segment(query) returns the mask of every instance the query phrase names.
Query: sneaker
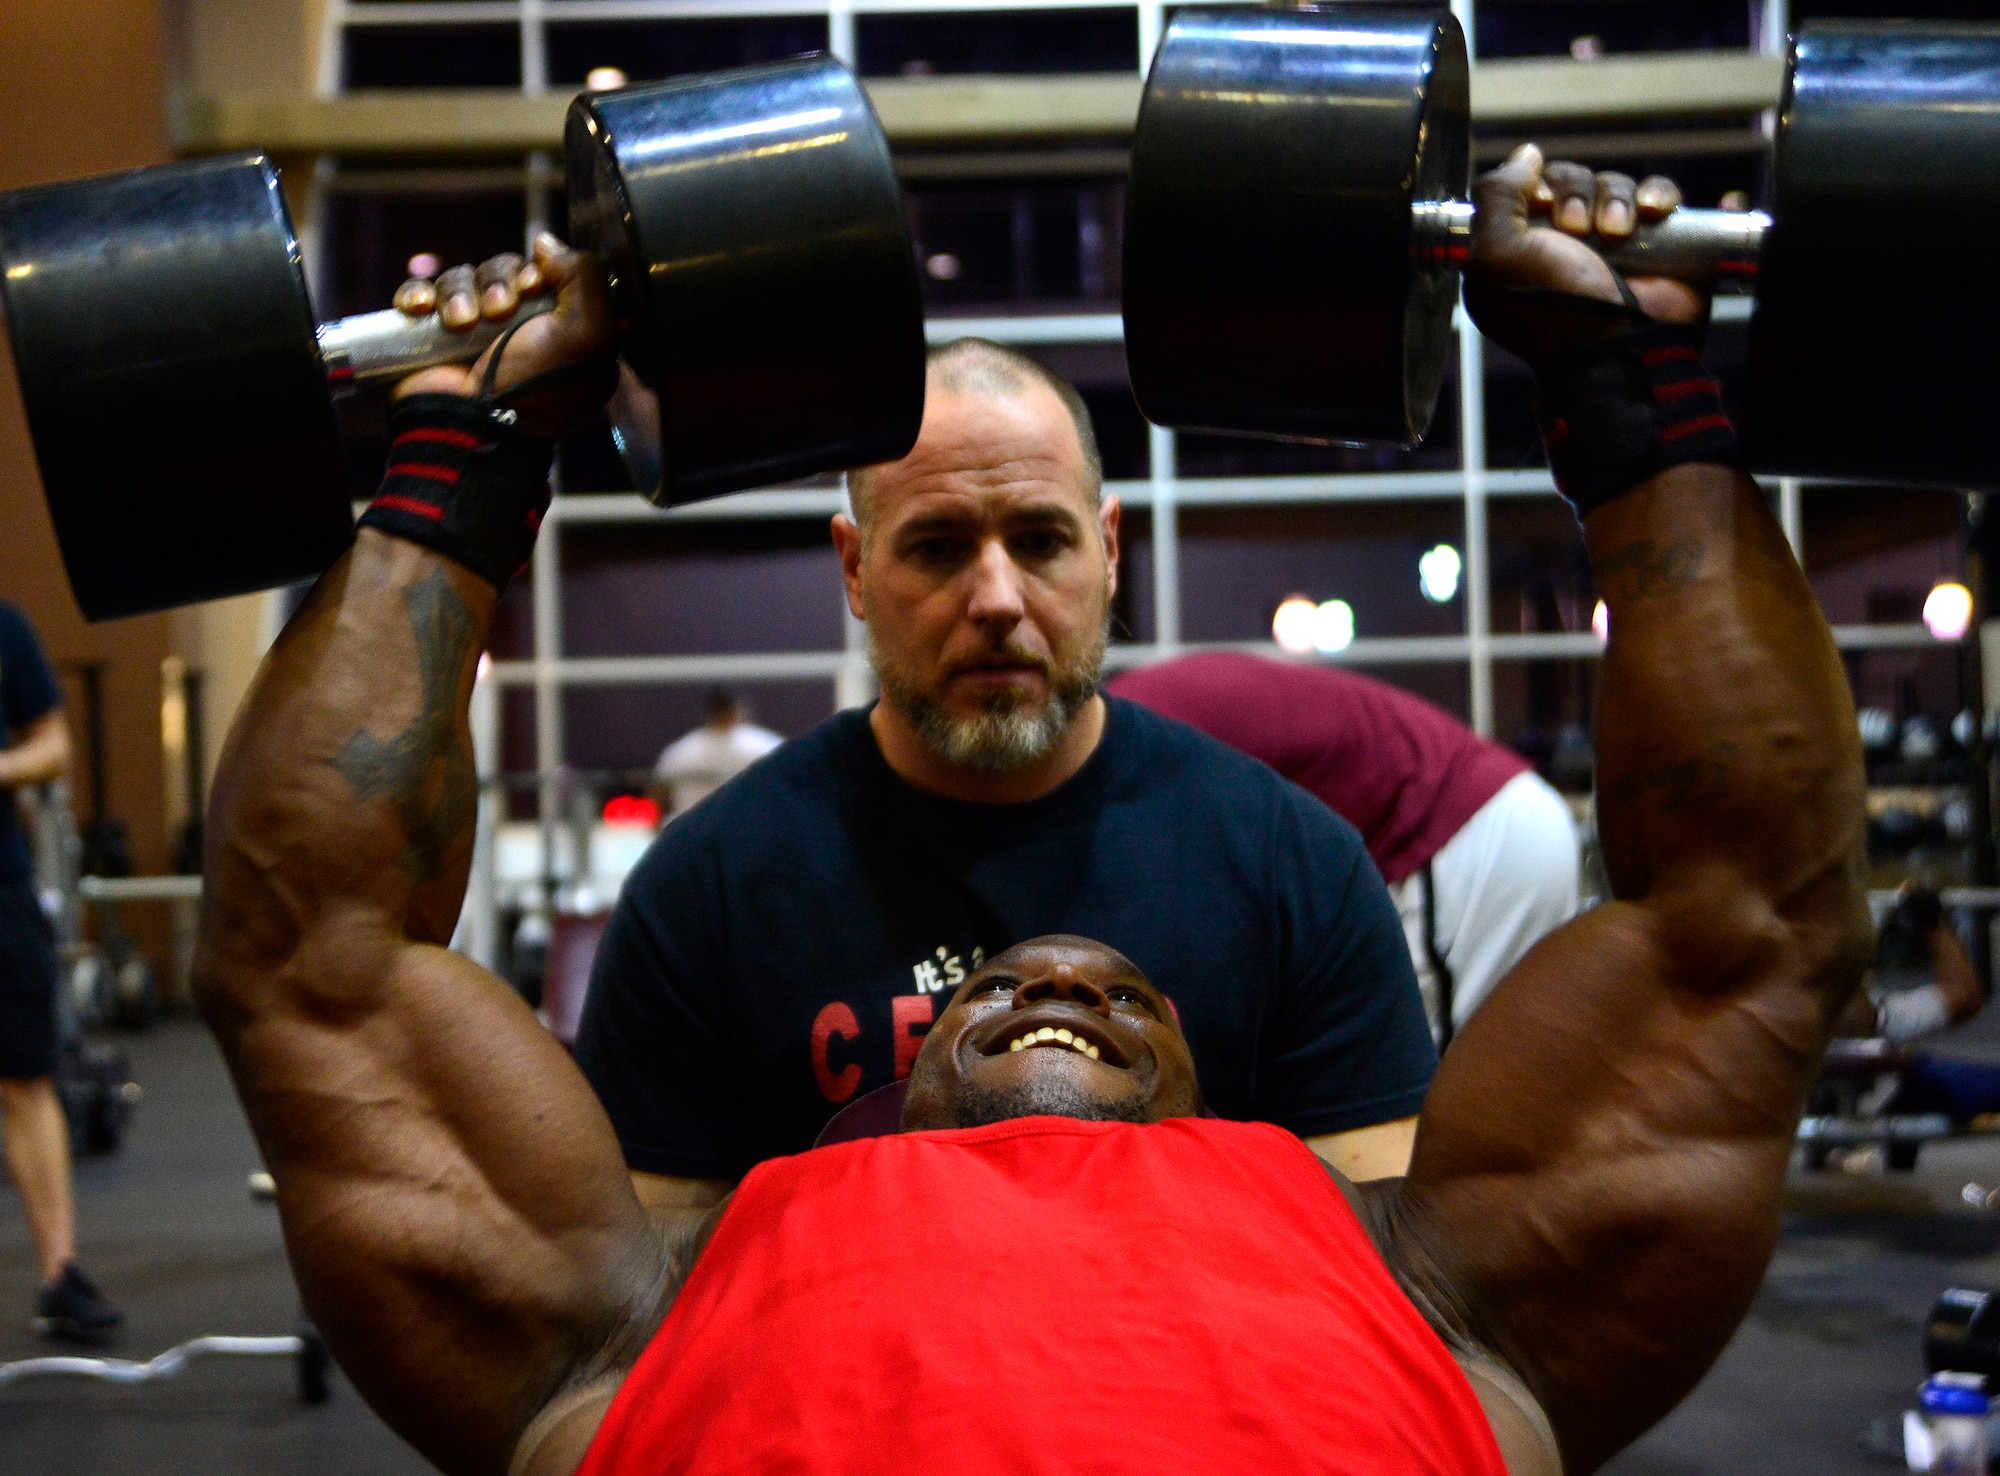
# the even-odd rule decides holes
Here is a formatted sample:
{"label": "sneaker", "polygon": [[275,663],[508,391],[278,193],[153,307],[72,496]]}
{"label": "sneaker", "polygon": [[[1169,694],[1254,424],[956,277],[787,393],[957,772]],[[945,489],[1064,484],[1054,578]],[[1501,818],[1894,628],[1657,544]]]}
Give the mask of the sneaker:
{"label": "sneaker", "polygon": [[89,1340],[120,1324],[123,1320],[122,1313],[106,1299],[73,1260],[66,1267],[60,1279],[42,1288],[37,1297],[37,1314],[34,1320],[35,1329],[45,1335],[58,1338]]}

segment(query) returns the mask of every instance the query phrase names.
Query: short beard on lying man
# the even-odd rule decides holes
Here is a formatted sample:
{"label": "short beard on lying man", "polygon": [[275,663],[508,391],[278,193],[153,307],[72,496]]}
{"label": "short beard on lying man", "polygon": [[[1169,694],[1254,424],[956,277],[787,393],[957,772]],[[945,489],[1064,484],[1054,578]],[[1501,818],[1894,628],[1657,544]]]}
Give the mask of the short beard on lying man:
{"label": "short beard on lying man", "polygon": [[1147,1100],[1136,1093],[1107,1101],[1065,1080],[1049,1078],[1006,1089],[976,1087],[962,1082],[953,1110],[954,1127],[975,1127],[1026,1116],[1058,1116],[1090,1121],[1143,1123],[1149,1121]]}

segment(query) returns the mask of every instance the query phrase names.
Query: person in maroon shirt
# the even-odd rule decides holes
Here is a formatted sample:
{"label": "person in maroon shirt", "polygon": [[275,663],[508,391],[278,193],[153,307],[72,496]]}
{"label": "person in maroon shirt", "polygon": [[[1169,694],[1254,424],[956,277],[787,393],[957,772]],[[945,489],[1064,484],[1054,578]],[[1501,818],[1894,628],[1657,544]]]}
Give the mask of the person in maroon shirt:
{"label": "person in maroon shirt", "polygon": [[1517,754],[1480,738],[1444,711],[1404,691],[1346,670],[1234,653],[1209,651],[1126,672],[1107,685],[1110,692],[1194,727],[1258,759],[1318,797],[1360,832],[1399,909],[1435,1036],[1444,1045],[1532,945],[1577,912],[1580,861],[1577,834],[1566,804]]}

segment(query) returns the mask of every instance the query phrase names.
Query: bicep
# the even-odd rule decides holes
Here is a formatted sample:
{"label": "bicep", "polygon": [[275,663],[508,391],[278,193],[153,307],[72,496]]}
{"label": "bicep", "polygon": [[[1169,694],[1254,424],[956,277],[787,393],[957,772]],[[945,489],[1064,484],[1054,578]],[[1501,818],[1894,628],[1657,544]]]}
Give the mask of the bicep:
{"label": "bicep", "polygon": [[492,975],[435,946],[330,936],[310,939],[288,971],[298,976],[285,1004],[262,1009],[245,1030],[226,1034],[231,1064],[277,1186],[289,1252],[308,1308],[358,1387],[391,1425],[446,1469],[504,1468],[514,1437],[560,1386],[606,1353],[657,1292],[664,1257],[625,1176],[610,1129],[582,1077],[517,997]]}
{"label": "bicep", "polygon": [[1649,908],[1611,902],[1551,934],[1510,973],[1446,1055],[1428,1100],[1400,1207],[1414,1250],[1434,1261],[1472,1312],[1471,1332],[1526,1377],[1563,1435],[1567,1452],[1604,1455],[1672,1407],[1719,1353],[1755,1294],[1777,1232],[1784,1163],[1827,1022],[1805,980],[1790,977],[1777,935],[1749,942],[1734,962],[1715,956],[1716,978],[1698,977],[1670,944],[1675,919]]}

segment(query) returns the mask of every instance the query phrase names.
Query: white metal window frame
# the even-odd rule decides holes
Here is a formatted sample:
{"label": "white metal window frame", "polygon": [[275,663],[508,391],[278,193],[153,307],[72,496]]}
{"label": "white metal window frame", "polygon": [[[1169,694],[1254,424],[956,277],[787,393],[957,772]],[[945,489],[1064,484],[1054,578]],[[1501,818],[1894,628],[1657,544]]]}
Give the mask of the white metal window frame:
{"label": "white metal window frame", "polygon": [[[1463,512],[1463,629],[1455,635],[1360,637],[1331,660],[1364,665],[1463,664],[1468,674],[1470,722],[1483,737],[1493,735],[1495,661],[1596,657],[1603,646],[1592,632],[1496,633],[1491,626],[1488,508],[1493,499],[1554,496],[1547,471],[1498,471],[1487,466],[1482,339],[1462,312],[1457,316],[1461,466],[1449,471],[1215,478],[1179,476],[1172,432],[1151,427],[1147,478],[1106,483],[1106,492],[1151,515],[1153,642],[1113,646],[1108,663],[1119,669],[1214,645],[1182,641],[1179,516],[1182,508],[1349,504],[1393,500],[1456,500]],[[564,762],[563,695],[568,687],[815,680],[831,682],[837,707],[865,702],[874,692],[861,627],[843,610],[844,645],[838,650],[578,658],[564,655],[561,546],[568,526],[828,516],[845,508],[844,491],[825,488],[757,491],[661,512],[636,495],[556,498],[532,559],[532,656],[490,665],[474,708],[482,771],[492,778],[498,762],[498,689],[523,686],[534,692],[535,746],[544,827],[558,823],[558,774]],[[522,92],[546,92],[544,25],[556,21],[824,15],[831,53],[852,63],[856,14],[962,12],[1065,8],[1128,8],[1134,12],[1142,77],[1161,32],[1166,0],[1106,6],[1099,0],[526,0],[434,0],[431,4],[327,0],[318,81],[322,96],[340,93],[341,38],[347,28],[512,20],[521,26]],[[926,324],[932,342],[969,334],[1027,347],[1122,342],[1122,321],[1116,314],[942,318]],[[1845,650],[1923,647],[1937,644],[1922,625],[1836,626],[1835,641]],[[556,164],[547,154],[533,154],[523,172],[529,234],[546,224]],[[1787,24],[1787,0],[1751,0],[1757,50],[1782,55]],[[1785,478],[1774,485],[1781,523],[1795,551],[1802,553],[1802,482]],[[301,232],[312,259],[320,204],[333,178],[331,161],[321,161]],[[491,908],[478,906],[476,878],[471,942],[476,956],[491,959]],[[1719,319],[1746,318],[1749,300],[1724,298],[1716,304]],[[1474,35],[1474,0],[1451,0],[1468,37]],[[1226,644],[1271,653],[1267,640]]]}

